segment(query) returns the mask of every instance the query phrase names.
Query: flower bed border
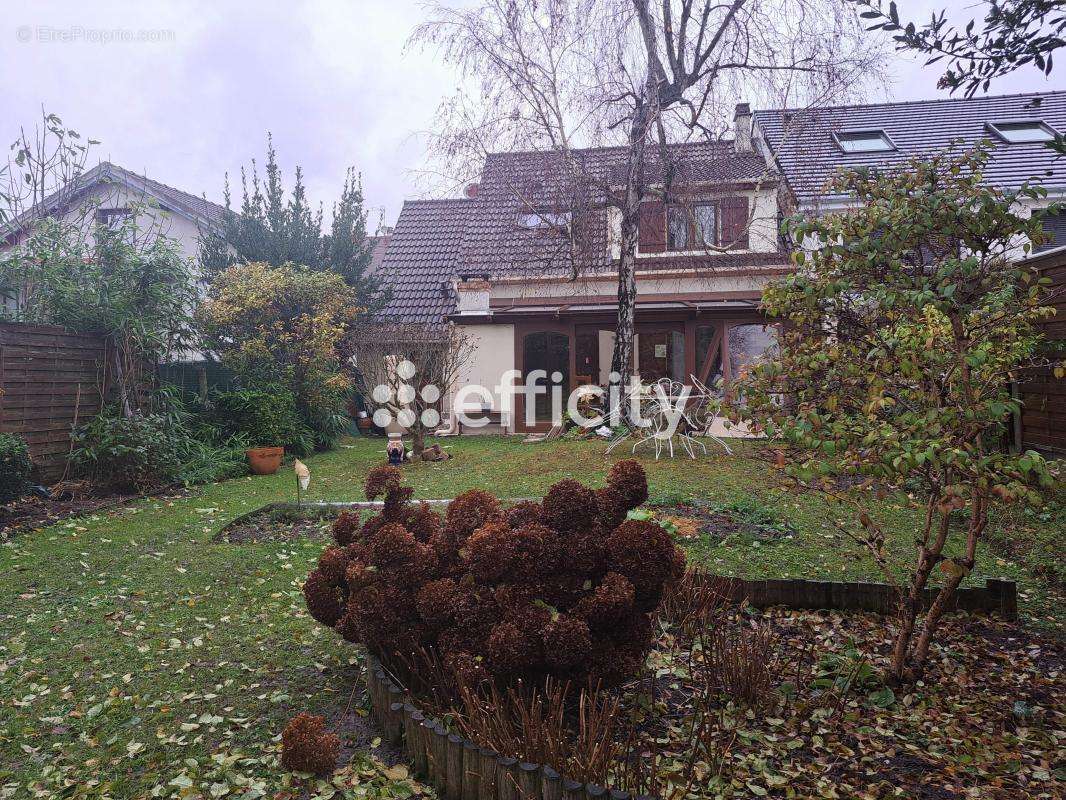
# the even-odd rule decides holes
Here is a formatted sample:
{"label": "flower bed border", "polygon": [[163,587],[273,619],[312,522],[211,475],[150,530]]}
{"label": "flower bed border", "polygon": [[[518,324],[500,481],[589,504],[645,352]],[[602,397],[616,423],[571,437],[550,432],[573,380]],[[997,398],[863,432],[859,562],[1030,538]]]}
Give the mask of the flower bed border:
{"label": "flower bed border", "polygon": [[[372,716],[389,743],[402,747],[413,774],[431,786],[446,800],[631,800],[631,793],[567,779],[551,766],[524,762],[500,754],[454,733],[450,734],[438,720],[428,718],[412,703],[409,695],[392,680],[375,657],[368,655],[366,675]],[[634,800],[655,800],[652,796],[641,795]]]}
{"label": "flower bed border", "polygon": [[[733,603],[747,602],[757,608],[780,606],[800,610],[823,610],[867,611],[885,614],[893,613],[898,609],[901,596],[899,588],[888,584],[863,582],[838,582],[797,579],[777,580],[751,580],[706,574],[705,578],[725,601]],[[962,611],[978,614],[998,613],[1008,618],[1016,618],[1018,611],[1016,582],[1001,578],[987,578],[984,587],[969,587],[957,589],[947,608],[947,612]],[[925,589],[922,606],[928,609],[939,590],[939,586]]]}

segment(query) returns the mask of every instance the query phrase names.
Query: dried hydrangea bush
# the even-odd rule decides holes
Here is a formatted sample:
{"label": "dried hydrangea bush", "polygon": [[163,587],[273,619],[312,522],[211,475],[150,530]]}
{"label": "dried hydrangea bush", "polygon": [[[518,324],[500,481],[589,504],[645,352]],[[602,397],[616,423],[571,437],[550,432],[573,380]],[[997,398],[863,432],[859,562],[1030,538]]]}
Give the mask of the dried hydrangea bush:
{"label": "dried hydrangea bush", "polygon": [[361,642],[385,661],[404,662],[424,652],[434,653],[453,678],[468,686],[490,678],[505,684],[520,679],[534,682],[549,677],[614,686],[634,674],[649,650],[653,636],[651,615],[662,601],[664,589],[683,574],[686,560],[668,532],[652,521],[627,519],[627,513],[648,499],[646,475],[636,460],[616,462],[603,489],[594,490],[568,478],[551,487],[541,503],[525,501],[505,510],[492,494],[473,489],[455,497],[442,516],[425,504],[412,503],[412,489],[402,485],[402,473],[395,467],[378,467],[368,474],[365,487],[367,499],[385,498],[382,512],[361,524],[358,514],[344,512],[333,525],[334,544],[326,549],[305,583],[304,591],[310,615],[352,642]]}

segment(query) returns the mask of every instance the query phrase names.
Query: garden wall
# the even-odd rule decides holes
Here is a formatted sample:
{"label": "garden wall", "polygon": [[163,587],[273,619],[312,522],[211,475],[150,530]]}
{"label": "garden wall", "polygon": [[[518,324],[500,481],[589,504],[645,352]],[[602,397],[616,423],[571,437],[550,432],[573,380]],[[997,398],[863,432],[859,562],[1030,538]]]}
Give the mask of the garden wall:
{"label": "garden wall", "polygon": [[99,413],[106,395],[105,344],[102,338],[72,333],[61,327],[0,323],[0,427],[0,431],[19,434],[26,440],[34,463],[39,468],[41,481],[51,482],[62,477],[70,450],[70,436],[73,426]]}

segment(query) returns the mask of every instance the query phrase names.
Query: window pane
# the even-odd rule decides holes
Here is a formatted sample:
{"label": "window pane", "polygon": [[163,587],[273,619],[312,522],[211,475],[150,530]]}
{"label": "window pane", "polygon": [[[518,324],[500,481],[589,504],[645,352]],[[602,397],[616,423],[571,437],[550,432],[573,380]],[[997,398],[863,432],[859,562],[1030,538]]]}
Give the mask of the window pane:
{"label": "window pane", "polygon": [[685,336],[683,332],[675,330],[670,332],[670,360],[669,375],[671,379],[684,383],[688,382],[685,372]]}
{"label": "window pane", "polygon": [[883,131],[866,131],[862,132],[842,132],[837,134],[837,139],[842,150],[850,153],[887,151],[893,149],[892,145]]}
{"label": "window pane", "polygon": [[715,338],[719,328],[714,325],[701,325],[696,327],[696,360],[697,376],[704,374],[704,369],[708,361],[712,362],[706,373],[707,377],[704,382],[708,387],[713,389],[718,380],[722,377],[721,354],[721,344],[720,340],[716,342]]}
{"label": "window pane", "polygon": [[776,344],[776,327],[769,325],[753,324],[731,326],[728,337],[730,365],[733,379],[738,378],[745,366],[766,353]]}
{"label": "window pane", "polygon": [[996,123],[996,128],[1004,138],[1013,143],[1036,142],[1051,141],[1054,137],[1053,133],[1041,122],[1035,121],[1033,122],[1001,123]]}
{"label": "window pane", "polygon": [[694,211],[697,243],[701,245],[713,245],[717,244],[716,228],[716,210],[714,205],[696,205]]}
{"label": "window pane", "polygon": [[668,249],[673,250],[688,250],[688,229],[689,219],[685,209],[677,207],[670,207],[667,212],[668,232]]}

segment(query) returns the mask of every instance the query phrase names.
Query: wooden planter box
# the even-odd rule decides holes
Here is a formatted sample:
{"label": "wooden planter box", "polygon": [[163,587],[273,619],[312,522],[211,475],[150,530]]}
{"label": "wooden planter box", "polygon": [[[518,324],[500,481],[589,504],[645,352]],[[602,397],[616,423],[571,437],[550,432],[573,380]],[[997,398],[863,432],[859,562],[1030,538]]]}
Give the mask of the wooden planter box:
{"label": "wooden planter box", "polygon": [[[391,680],[376,658],[368,656],[367,681],[372,715],[390,743],[402,746],[414,775],[434,788],[439,795],[449,800],[627,800],[632,794],[567,779],[551,766],[523,762],[498,754],[456,734],[449,734],[439,721],[428,718],[413,705],[402,689]],[[653,800],[643,795],[635,800]]]}

